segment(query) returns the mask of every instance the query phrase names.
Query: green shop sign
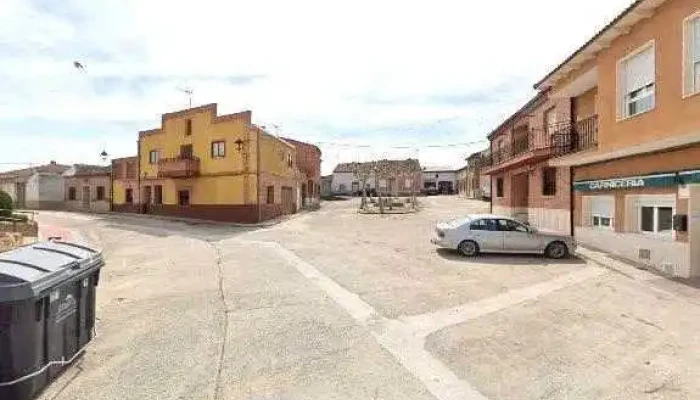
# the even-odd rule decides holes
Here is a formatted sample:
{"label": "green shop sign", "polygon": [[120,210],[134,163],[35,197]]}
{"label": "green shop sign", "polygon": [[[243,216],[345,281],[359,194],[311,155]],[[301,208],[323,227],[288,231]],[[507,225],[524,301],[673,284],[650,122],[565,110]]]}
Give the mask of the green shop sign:
{"label": "green shop sign", "polygon": [[681,181],[676,173],[639,176],[600,180],[596,180],[573,182],[574,190],[583,191],[608,190],[641,188],[650,187],[665,187],[678,185]]}

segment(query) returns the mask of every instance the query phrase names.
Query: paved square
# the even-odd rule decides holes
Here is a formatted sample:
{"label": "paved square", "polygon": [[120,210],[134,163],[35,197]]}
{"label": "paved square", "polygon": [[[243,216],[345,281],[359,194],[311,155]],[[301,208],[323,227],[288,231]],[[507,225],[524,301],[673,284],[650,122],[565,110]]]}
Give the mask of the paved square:
{"label": "paved square", "polygon": [[357,214],[357,200],[324,203],[321,211],[301,215],[266,229],[167,221],[124,215],[91,215],[45,212],[38,217],[43,224],[102,246],[107,260],[98,293],[98,336],[88,349],[88,354],[40,396],[42,400],[83,399],[554,399],[566,398],[689,399],[700,397],[698,342],[700,299],[694,289],[671,284],[652,286],[652,280],[637,280],[580,259],[553,261],[540,257],[495,255],[466,260],[453,252],[435,249],[429,242],[435,222],[474,212],[487,212],[488,204],[455,197],[423,198],[424,209],[417,214],[382,216]]}

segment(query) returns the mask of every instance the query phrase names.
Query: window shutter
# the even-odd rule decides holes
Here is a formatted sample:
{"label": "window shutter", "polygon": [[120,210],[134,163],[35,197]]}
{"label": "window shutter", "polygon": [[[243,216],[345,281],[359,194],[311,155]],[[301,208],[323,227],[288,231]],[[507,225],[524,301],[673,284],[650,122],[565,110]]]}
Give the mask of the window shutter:
{"label": "window shutter", "polygon": [[626,77],[625,82],[626,86],[625,95],[635,91],[655,82],[655,61],[654,46],[651,47],[637,54],[626,61],[625,73]]}
{"label": "window shutter", "polygon": [[691,47],[693,55],[693,60],[696,62],[700,62],[700,17],[696,17],[691,23],[692,28],[691,41]]}
{"label": "window shutter", "polygon": [[615,208],[613,196],[591,196],[590,201],[590,209],[592,215],[598,215],[610,217],[614,217],[614,208]]}

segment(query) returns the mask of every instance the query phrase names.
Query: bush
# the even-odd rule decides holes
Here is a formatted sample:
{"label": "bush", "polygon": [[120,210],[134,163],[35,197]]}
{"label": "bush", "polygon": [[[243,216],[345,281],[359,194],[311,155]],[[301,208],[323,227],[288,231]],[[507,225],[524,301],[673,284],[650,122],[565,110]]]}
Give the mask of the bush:
{"label": "bush", "polygon": [[4,216],[8,217],[12,215],[12,211],[14,207],[13,201],[10,195],[4,191],[0,190],[0,216]]}

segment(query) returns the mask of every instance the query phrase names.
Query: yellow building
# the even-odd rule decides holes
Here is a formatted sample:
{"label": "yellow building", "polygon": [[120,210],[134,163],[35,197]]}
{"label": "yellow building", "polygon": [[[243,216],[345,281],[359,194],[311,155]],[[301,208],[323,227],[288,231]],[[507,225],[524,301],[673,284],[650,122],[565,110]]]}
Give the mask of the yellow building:
{"label": "yellow building", "polygon": [[[209,104],[199,107],[163,114],[161,128],[140,132],[138,141],[139,181],[139,193],[133,196],[139,199],[140,212],[183,217],[247,223],[265,220],[284,214],[296,212],[300,185],[299,173],[296,164],[297,151],[294,145],[268,133],[251,122],[252,113],[248,111],[227,115],[217,115],[217,104]],[[115,199],[126,197],[119,193],[119,187],[115,187]]]}

